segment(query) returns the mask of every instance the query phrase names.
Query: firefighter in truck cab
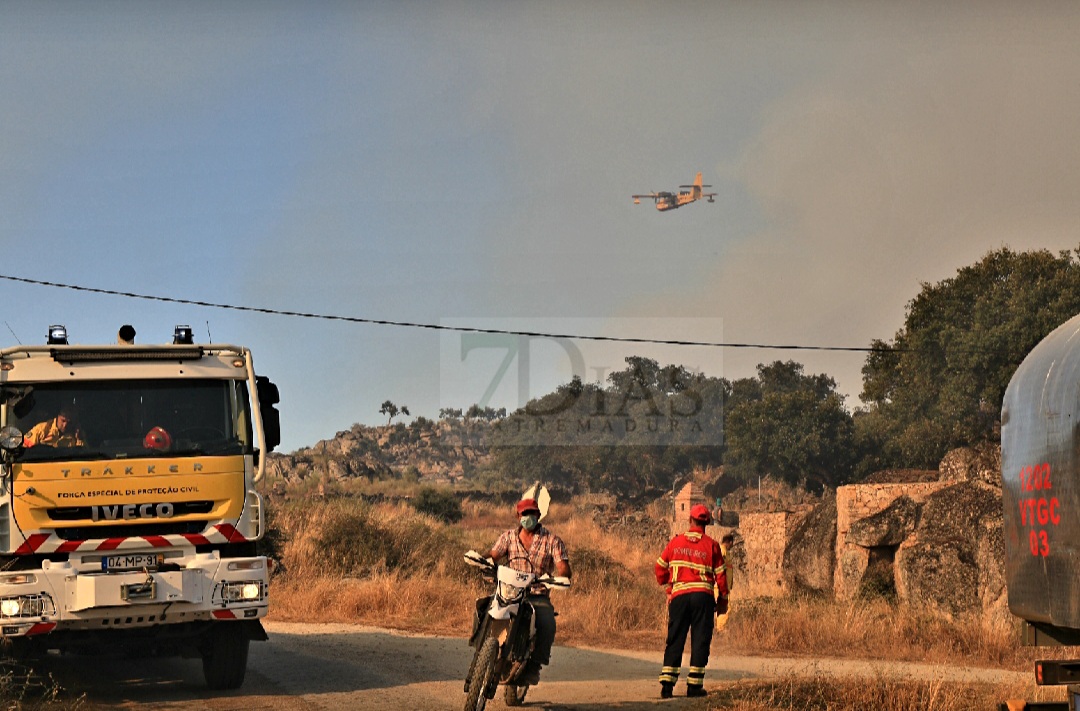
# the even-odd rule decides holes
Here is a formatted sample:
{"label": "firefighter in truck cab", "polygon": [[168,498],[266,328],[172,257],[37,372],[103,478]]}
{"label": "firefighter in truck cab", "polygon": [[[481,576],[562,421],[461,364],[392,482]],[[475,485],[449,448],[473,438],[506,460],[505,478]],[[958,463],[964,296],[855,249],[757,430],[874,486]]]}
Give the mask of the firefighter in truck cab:
{"label": "firefighter in truck cab", "polygon": [[23,447],[30,447],[40,444],[56,447],[80,447],[84,445],[83,437],[78,425],[77,414],[73,406],[68,405],[61,408],[55,417],[39,423],[30,429],[23,438]]}

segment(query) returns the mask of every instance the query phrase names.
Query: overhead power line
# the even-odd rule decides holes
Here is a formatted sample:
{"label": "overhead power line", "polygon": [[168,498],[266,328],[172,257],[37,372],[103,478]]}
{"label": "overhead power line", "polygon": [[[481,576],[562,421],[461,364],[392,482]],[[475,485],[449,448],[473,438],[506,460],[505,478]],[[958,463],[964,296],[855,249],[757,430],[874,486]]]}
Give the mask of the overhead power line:
{"label": "overhead power line", "polygon": [[202,301],[198,300],[143,294],[54,282],[0,274],[0,279],[15,282],[126,298],[282,316],[442,331],[524,336],[529,337],[576,339],[582,340],[663,345],[758,349],[854,352],[874,352],[899,349],[866,347],[803,345],[797,344],[767,344],[703,341],[554,333],[435,324],[327,314],[312,313]]}

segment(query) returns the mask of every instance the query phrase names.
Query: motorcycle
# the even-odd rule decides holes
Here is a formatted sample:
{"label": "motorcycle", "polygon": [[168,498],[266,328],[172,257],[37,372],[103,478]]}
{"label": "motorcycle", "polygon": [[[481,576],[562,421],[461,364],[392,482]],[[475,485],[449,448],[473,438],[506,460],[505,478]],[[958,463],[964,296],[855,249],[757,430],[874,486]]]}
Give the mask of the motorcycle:
{"label": "motorcycle", "polygon": [[528,588],[535,583],[540,583],[551,589],[564,589],[570,586],[569,578],[543,575],[518,570],[514,566],[532,568],[527,559],[512,559],[505,565],[499,565],[471,549],[465,555],[465,563],[482,569],[485,579],[493,585],[493,593],[477,600],[473,629],[469,644],[476,649],[464,685],[466,696],[465,711],[482,711],[488,700],[494,698],[498,685],[505,685],[504,700],[507,706],[519,706],[524,702],[529,686],[521,677],[534,648],[536,631],[533,607],[527,600]]}

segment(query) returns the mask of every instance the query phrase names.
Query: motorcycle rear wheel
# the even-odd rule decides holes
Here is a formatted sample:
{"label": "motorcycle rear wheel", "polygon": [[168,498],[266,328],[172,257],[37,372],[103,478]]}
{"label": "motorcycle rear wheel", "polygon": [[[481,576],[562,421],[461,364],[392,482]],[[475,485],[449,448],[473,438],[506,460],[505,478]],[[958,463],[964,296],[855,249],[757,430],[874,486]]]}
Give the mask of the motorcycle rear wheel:
{"label": "motorcycle rear wheel", "polygon": [[464,711],[483,711],[487,700],[484,692],[492,680],[497,663],[499,649],[497,640],[493,637],[488,637],[484,641],[476,656],[475,664],[466,697]]}
{"label": "motorcycle rear wheel", "polygon": [[510,684],[505,686],[504,701],[507,706],[519,706],[523,704],[529,688],[529,685],[517,686]]}

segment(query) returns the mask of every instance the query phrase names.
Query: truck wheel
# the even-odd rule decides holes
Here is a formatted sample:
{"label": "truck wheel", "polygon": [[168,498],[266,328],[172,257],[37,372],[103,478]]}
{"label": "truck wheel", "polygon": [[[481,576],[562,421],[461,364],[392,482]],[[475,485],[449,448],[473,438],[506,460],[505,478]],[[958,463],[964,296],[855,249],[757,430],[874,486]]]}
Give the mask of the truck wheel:
{"label": "truck wheel", "polygon": [[476,657],[476,661],[465,702],[464,711],[483,711],[487,701],[485,691],[491,681],[495,671],[499,649],[497,640],[493,637],[488,637],[483,643]]}
{"label": "truck wheel", "polygon": [[208,634],[201,651],[204,675],[208,687],[213,690],[238,689],[243,683],[245,675],[250,641],[245,633],[242,625],[233,623],[217,623]]}

